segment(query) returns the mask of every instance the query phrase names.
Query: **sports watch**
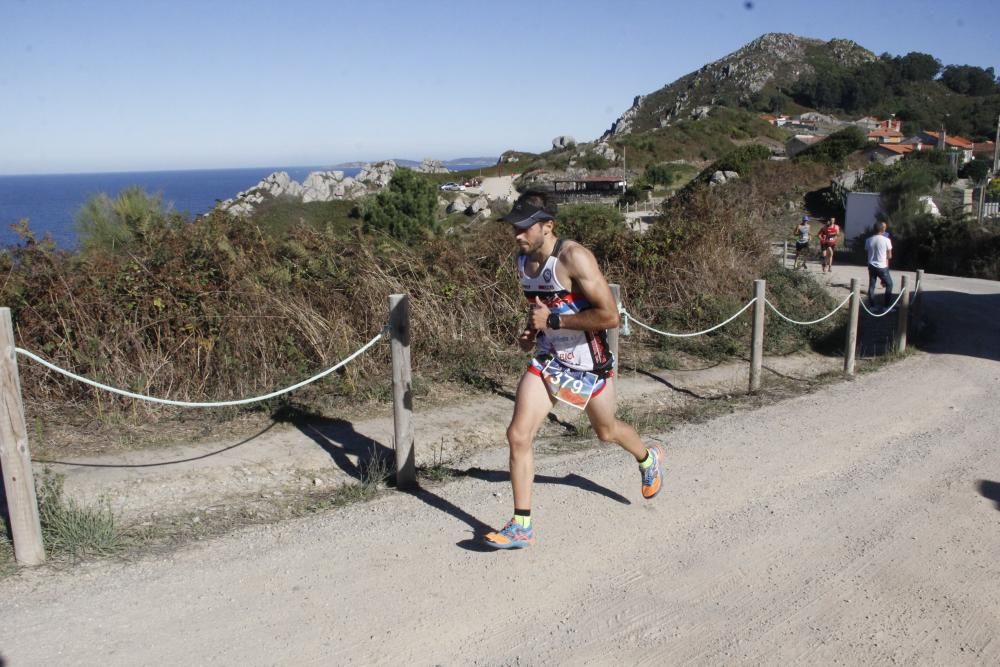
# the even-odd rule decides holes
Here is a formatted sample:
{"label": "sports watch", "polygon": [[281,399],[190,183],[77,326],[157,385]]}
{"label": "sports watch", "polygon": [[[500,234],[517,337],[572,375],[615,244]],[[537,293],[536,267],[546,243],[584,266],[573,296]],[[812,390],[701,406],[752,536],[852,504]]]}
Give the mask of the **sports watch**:
{"label": "sports watch", "polygon": [[547,320],[547,329],[557,330],[561,328],[561,321],[559,313],[549,313]]}

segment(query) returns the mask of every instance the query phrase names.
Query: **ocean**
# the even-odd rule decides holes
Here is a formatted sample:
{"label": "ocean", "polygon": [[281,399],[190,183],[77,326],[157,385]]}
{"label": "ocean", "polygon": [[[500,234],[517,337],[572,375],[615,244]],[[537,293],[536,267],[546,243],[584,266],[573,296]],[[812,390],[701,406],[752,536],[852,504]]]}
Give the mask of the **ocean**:
{"label": "ocean", "polygon": [[[76,246],[75,214],[93,194],[103,193],[113,197],[127,187],[138,186],[152,194],[159,194],[163,202],[173,210],[186,213],[193,217],[211,210],[218,200],[228,199],[253,186],[274,171],[286,171],[292,179],[301,183],[310,172],[327,170],[331,167],[263,167],[257,168],[76,174],[0,176],[0,246],[5,247],[17,243],[19,239],[10,226],[25,218],[29,220],[31,230],[38,239],[46,232],[52,235],[58,248],[71,249]],[[355,176],[360,168],[343,168],[344,175]],[[455,170],[472,167],[465,165],[453,165]]]}

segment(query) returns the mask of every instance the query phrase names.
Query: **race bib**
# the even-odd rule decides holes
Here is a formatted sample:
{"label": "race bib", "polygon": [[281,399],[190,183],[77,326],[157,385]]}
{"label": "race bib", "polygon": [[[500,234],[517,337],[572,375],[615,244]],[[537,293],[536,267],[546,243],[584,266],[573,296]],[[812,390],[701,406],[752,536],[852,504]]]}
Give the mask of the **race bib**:
{"label": "race bib", "polygon": [[599,381],[599,377],[595,373],[570,369],[562,365],[555,359],[551,359],[542,370],[542,378],[550,395],[555,398],[581,410],[585,409]]}

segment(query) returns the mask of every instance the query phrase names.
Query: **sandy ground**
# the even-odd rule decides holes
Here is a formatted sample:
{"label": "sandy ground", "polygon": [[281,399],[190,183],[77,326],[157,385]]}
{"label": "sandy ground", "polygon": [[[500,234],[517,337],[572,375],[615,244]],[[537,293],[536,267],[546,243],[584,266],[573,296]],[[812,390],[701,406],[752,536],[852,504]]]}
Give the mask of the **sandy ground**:
{"label": "sandy ground", "polygon": [[[0,654],[7,665],[276,664],[862,664],[998,664],[1000,627],[1000,420],[994,402],[1000,383],[1000,284],[927,276],[922,304],[936,329],[927,350],[877,372],[755,410],[649,437],[666,443],[669,467],[665,489],[654,501],[642,501],[635,464],[615,448],[568,451],[539,459],[534,514],[540,543],[524,552],[483,552],[476,536],[507,519],[511,507],[504,448],[484,446],[472,459],[480,471],[460,481],[300,520],[259,527],[131,563],[100,562],[65,573],[42,567],[0,582]],[[862,273],[859,267],[836,267],[833,289]]]}
{"label": "sandy ground", "polygon": [[475,194],[486,194],[491,200],[502,199],[512,202],[515,200],[518,194],[513,184],[514,179],[519,175],[516,175],[484,177],[480,188],[469,188],[468,192]]}

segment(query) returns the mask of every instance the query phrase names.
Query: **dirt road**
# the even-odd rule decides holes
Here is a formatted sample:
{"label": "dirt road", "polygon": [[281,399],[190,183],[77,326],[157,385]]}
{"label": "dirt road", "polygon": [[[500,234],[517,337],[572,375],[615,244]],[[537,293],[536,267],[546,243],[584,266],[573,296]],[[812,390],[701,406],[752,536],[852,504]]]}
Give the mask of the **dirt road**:
{"label": "dirt road", "polygon": [[[995,398],[1000,388],[1000,284],[929,276],[922,303],[936,323],[935,339],[925,352],[874,373],[768,407],[678,429],[665,438],[670,468],[665,489],[654,501],[641,500],[637,469],[617,450],[572,452],[539,460],[534,514],[540,543],[522,553],[482,552],[474,536],[507,518],[510,507],[503,449],[492,449],[482,460],[483,470],[461,481],[411,494],[398,494],[310,519],[253,529],[132,564],[101,563],[64,573],[43,569],[4,581],[0,609],[0,654],[7,665],[272,664],[868,664],[998,664],[1000,652],[1000,419]],[[858,270],[845,266],[834,276],[839,280]]]}

